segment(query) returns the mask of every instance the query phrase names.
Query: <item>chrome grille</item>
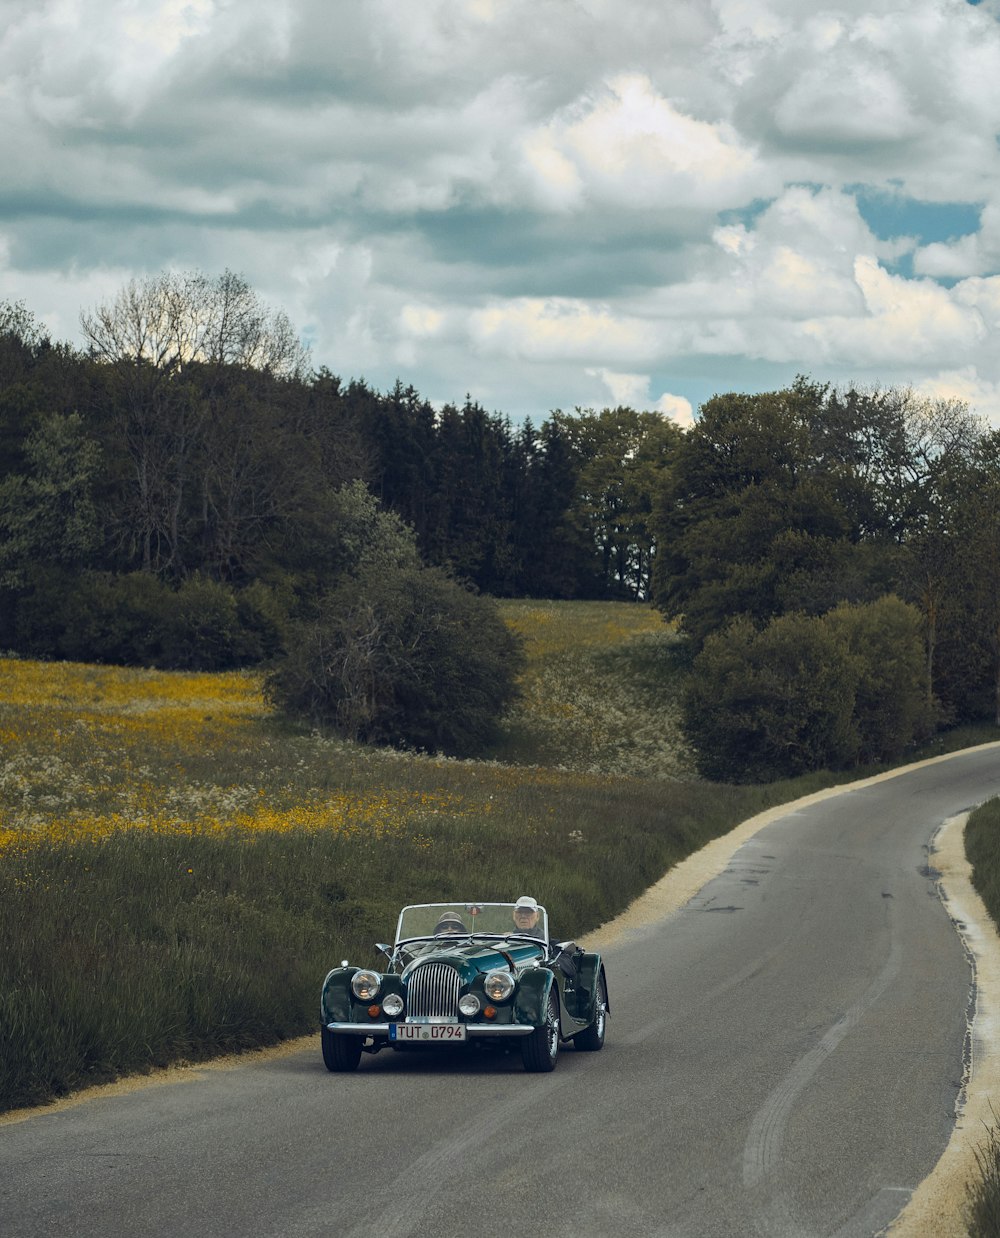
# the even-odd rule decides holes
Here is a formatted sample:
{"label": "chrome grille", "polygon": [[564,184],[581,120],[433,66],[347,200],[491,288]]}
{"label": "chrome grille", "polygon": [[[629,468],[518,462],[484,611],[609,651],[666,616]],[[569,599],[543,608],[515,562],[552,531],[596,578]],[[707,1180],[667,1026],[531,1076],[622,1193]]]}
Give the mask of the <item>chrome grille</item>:
{"label": "chrome grille", "polygon": [[457,1007],[460,985],[459,973],[454,967],[441,963],[426,963],[416,968],[408,978],[407,1017],[411,1019],[453,1019],[457,1017]]}

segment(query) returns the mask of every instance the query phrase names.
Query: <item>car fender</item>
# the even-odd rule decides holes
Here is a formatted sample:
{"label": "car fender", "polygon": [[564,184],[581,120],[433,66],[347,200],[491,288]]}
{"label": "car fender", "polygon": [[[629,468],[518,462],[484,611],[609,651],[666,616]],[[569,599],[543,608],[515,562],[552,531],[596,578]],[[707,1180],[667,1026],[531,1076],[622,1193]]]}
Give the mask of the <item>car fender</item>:
{"label": "car fender", "polygon": [[332,1022],[350,1022],[352,1018],[352,1002],[351,979],[361,968],[350,966],[332,969],[327,976],[321,989],[321,1019],[324,1024]]}
{"label": "car fender", "polygon": [[[607,996],[607,977],[600,954],[594,953],[584,953],[579,960],[577,982],[578,991],[587,993],[586,1009],[583,1015],[588,1023],[593,1020],[599,978],[604,975],[605,991]],[[610,1012],[610,1000],[608,999],[606,1008]]]}
{"label": "car fender", "polygon": [[[555,984],[558,995],[558,989],[553,972],[546,967],[535,967],[526,970],[519,975],[514,1001],[514,1021],[538,1027],[543,1024],[549,995]],[[562,1004],[560,1000],[560,1018],[562,1014]]]}

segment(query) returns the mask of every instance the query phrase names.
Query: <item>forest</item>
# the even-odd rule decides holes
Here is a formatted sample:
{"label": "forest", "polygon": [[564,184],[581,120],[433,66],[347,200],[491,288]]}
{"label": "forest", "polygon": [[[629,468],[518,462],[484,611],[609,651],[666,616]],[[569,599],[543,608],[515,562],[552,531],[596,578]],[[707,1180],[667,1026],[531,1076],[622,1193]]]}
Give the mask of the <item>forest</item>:
{"label": "forest", "polygon": [[520,424],[469,399],[437,408],[401,381],[388,393],[313,367],[285,314],[266,306],[239,275],[163,274],[133,281],[107,302],[81,314],[84,347],[53,341],[24,304],[0,301],[0,647],[22,656],[203,670],[262,665],[278,703],[358,739],[463,753],[479,751],[514,691],[520,652],[489,601],[495,597],[627,600],[656,607],[677,627],[688,684],[686,726],[704,775],[739,782],[892,758],[944,725],[1000,718],[1000,436],[961,404],[896,389],[842,390],[800,375],[784,390],[759,394],[721,393],[705,403],[687,432],[656,413],[628,408],[556,410]]}

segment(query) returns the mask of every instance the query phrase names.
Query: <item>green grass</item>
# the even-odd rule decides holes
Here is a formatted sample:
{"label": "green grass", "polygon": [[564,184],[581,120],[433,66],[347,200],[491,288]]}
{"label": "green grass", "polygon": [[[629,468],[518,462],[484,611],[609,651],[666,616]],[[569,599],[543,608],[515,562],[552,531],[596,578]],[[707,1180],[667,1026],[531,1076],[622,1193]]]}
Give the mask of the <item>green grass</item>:
{"label": "green grass", "polygon": [[[965,850],[972,869],[972,882],[995,924],[1000,928],[1000,799],[993,799],[970,813],[965,832]],[[986,1130],[986,1142],[977,1151],[978,1177],[969,1185],[967,1199],[967,1227],[972,1238],[1000,1238],[1000,1129],[996,1125]]]}
{"label": "green grass", "polygon": [[996,1124],[986,1130],[986,1142],[976,1150],[976,1159],[979,1177],[969,1184],[966,1205],[966,1225],[970,1238],[996,1238],[1000,1233],[1000,1131]]}
{"label": "green grass", "polygon": [[650,607],[598,602],[503,601],[499,604],[506,620],[525,640],[528,665],[522,680],[522,698],[510,712],[494,756],[507,762],[553,766],[580,771],[673,780],[695,776],[681,730],[677,690],[681,675],[676,632]]}

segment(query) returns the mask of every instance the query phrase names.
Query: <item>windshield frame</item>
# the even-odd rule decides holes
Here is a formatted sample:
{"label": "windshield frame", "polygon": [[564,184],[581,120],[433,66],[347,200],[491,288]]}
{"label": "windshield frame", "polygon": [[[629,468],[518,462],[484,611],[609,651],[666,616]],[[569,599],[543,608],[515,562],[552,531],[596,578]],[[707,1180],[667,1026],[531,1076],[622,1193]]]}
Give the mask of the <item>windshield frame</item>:
{"label": "windshield frame", "polygon": [[[533,930],[526,932],[518,929],[513,920],[514,902],[454,901],[438,903],[413,904],[403,907],[398,918],[394,941],[395,947],[416,941],[445,942],[449,940],[488,939],[492,940],[507,938],[546,945],[548,941],[548,922],[546,909],[539,903],[539,921]],[[433,926],[445,911],[456,912],[467,926],[471,922],[473,927],[453,934],[434,934]],[[477,919],[486,915],[490,928],[478,927]],[[413,928],[420,928],[421,932],[412,932]]]}

